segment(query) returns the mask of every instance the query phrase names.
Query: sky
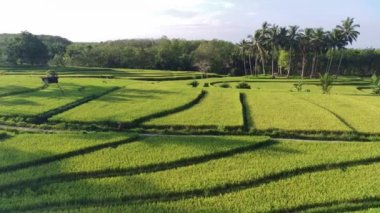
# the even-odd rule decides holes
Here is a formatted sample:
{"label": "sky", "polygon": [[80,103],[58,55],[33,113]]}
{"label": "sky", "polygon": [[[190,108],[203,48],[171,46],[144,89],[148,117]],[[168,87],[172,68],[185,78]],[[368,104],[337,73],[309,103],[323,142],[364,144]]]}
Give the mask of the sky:
{"label": "sky", "polygon": [[302,27],[322,27],[329,31],[347,17],[354,17],[356,22],[361,25],[359,30],[361,34],[353,47],[362,48],[380,48],[380,0],[132,0],[1,0],[0,25],[0,33],[18,33],[25,30],[35,34],[59,35],[75,42],[94,42],[121,39],[140,38],[159,38],[165,35],[170,38],[199,39],[219,39],[237,42],[251,34],[265,21],[283,26],[298,25]]}

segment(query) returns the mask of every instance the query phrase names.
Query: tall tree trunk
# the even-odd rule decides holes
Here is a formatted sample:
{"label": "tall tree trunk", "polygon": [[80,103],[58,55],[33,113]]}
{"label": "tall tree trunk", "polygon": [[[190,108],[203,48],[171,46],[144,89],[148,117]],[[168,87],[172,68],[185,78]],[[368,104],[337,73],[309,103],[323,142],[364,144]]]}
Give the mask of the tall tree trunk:
{"label": "tall tree trunk", "polygon": [[261,62],[262,66],[262,69],[263,75],[266,75],[265,64],[264,56],[262,51],[261,50],[260,57]]}
{"label": "tall tree trunk", "polygon": [[330,73],[333,60],[333,52],[330,57],[330,59],[327,72]]}
{"label": "tall tree trunk", "polygon": [[262,64],[263,75],[266,75],[265,67],[265,63],[263,59],[261,60]]}
{"label": "tall tree trunk", "polygon": [[340,69],[342,61],[343,53],[342,49],[341,51],[340,58],[338,67],[337,74],[340,75]]}
{"label": "tall tree trunk", "polygon": [[302,59],[302,63],[301,78],[303,79],[304,78],[304,74],[306,62],[306,54],[303,54]]}
{"label": "tall tree trunk", "polygon": [[242,55],[243,63],[244,71],[245,75],[247,75],[246,68],[245,55],[244,54]]}
{"label": "tall tree trunk", "polygon": [[289,59],[289,65],[287,74],[287,78],[289,78],[291,70],[292,55],[292,48],[290,48]]}
{"label": "tall tree trunk", "polygon": [[251,54],[250,53],[248,54],[249,60],[249,65],[251,76],[253,76],[253,74],[251,62]]}
{"label": "tall tree trunk", "polygon": [[315,65],[317,56],[317,53],[314,53],[312,61],[312,68],[311,69],[310,78],[312,78],[314,74],[315,69]]}
{"label": "tall tree trunk", "polygon": [[272,55],[272,78],[274,78],[274,58]]}
{"label": "tall tree trunk", "polygon": [[258,62],[258,57],[256,54],[254,67],[256,77],[258,74],[258,68],[257,70],[258,66],[257,64]]}

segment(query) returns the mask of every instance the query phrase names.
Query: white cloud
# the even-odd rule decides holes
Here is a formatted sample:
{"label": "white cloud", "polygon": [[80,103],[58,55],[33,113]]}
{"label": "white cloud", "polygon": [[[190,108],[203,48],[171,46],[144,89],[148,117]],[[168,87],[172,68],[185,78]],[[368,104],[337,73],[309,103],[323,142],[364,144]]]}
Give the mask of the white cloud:
{"label": "white cloud", "polygon": [[223,2],[222,4],[224,8],[229,9],[235,7],[235,6],[236,5],[231,2]]}
{"label": "white cloud", "polygon": [[96,41],[114,39],[138,37],[159,37],[182,27],[191,27],[194,31],[198,28],[204,28],[221,25],[220,18],[225,10],[235,6],[230,1],[222,0],[149,0],[94,0],[90,1],[84,0],[1,0],[2,10],[0,14],[1,25],[0,32],[16,33],[25,30],[38,34],[51,34],[63,36],[75,41]]}

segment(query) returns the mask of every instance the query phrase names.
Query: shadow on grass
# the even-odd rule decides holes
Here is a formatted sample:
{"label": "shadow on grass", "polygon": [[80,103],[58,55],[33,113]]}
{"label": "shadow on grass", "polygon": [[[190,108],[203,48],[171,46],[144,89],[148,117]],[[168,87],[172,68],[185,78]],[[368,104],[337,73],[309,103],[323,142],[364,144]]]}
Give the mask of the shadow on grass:
{"label": "shadow on grass", "polygon": [[278,209],[270,211],[270,213],[296,212],[306,211],[319,212],[345,212],[365,210],[367,209],[380,207],[380,196],[374,196],[376,197],[362,198],[353,199],[345,200],[341,200],[319,203],[314,203],[301,205],[293,208],[288,208]]}
{"label": "shadow on grass", "polygon": [[[210,154],[185,158],[168,162],[148,164],[148,165],[122,169],[111,169],[92,171],[84,172],[64,173],[28,180],[16,182],[0,186],[0,191],[3,192],[15,190],[22,188],[44,186],[51,184],[58,183],[76,181],[86,179],[91,179],[115,177],[138,175],[144,173],[151,173],[195,165],[205,163],[211,161],[234,156],[236,155],[254,151],[261,149],[265,149],[279,143],[268,139],[268,141],[259,142],[251,145],[247,145],[225,151],[221,151]],[[293,153],[288,150],[274,150],[276,151],[285,152],[291,154]],[[187,143],[181,143],[181,145],[188,145]],[[235,143],[233,140],[231,143]]]}
{"label": "shadow on grass", "polygon": [[[238,182],[221,184],[221,185],[209,188],[189,190],[188,191],[157,193],[142,195],[131,195],[99,199],[89,198],[73,199],[62,201],[48,201],[7,209],[0,209],[0,211],[36,211],[50,209],[64,209],[80,207],[91,207],[100,206],[119,205],[156,202],[169,202],[200,197],[198,198],[212,197],[239,191],[246,189],[253,188],[266,184],[306,174],[333,170],[338,169],[345,169],[348,167],[352,167],[380,163],[380,156],[376,157],[368,158],[357,160],[347,161],[336,163],[326,163],[288,170],[275,173],[256,179],[249,179]],[[309,204],[303,207],[296,207],[302,209],[314,208],[325,205],[327,206],[335,204]],[[379,200],[376,197],[376,202]]]}
{"label": "shadow on grass", "polygon": [[58,161],[76,156],[90,153],[103,149],[111,147],[116,147],[124,144],[133,142],[137,140],[139,138],[136,136],[135,136],[130,137],[130,138],[114,142],[110,142],[108,143],[91,146],[68,152],[55,155],[25,162],[0,167],[0,174],[9,172],[13,172],[19,170],[42,165],[57,161]]}

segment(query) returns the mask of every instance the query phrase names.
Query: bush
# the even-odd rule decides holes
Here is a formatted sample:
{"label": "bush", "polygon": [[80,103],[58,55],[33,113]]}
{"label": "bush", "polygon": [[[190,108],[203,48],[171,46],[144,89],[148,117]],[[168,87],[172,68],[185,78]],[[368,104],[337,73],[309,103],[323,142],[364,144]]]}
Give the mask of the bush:
{"label": "bush", "polygon": [[230,88],[230,85],[228,83],[224,83],[220,85],[220,87],[225,88]]}
{"label": "bush", "polygon": [[193,87],[197,87],[199,84],[199,82],[195,80],[187,84],[190,85]]}
{"label": "bush", "polygon": [[300,81],[292,85],[295,87],[295,88],[297,92],[301,92],[302,91],[303,83],[304,82]]}
{"label": "bush", "polygon": [[209,87],[209,83],[204,83],[204,87]]}
{"label": "bush", "polygon": [[251,86],[249,84],[245,82],[243,82],[239,83],[236,87],[236,88],[241,89],[251,89]]}

